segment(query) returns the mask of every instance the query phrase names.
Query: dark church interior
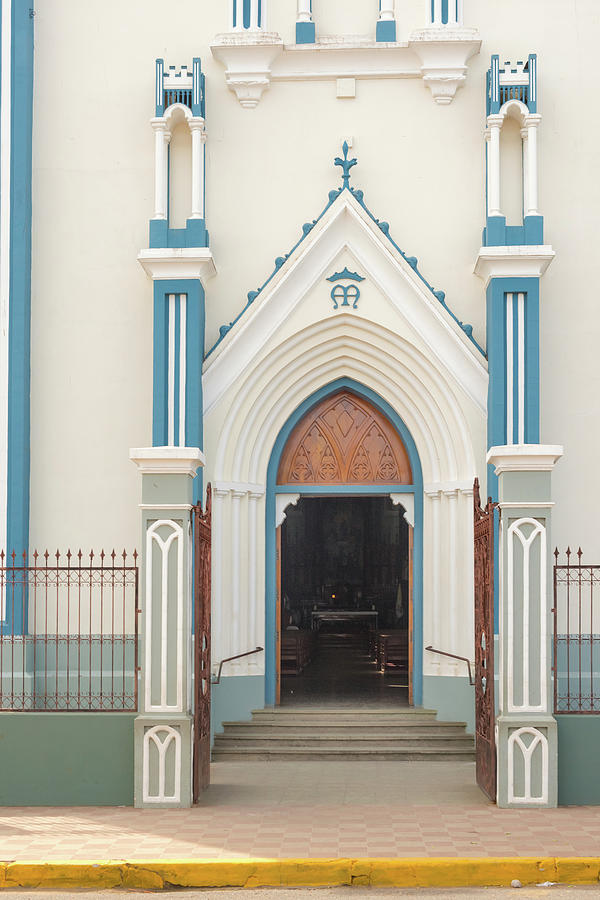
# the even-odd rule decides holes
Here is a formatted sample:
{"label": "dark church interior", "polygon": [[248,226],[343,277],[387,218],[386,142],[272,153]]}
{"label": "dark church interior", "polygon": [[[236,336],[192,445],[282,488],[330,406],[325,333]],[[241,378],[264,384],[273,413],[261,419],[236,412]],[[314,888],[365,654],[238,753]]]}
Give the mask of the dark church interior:
{"label": "dark church interior", "polygon": [[331,702],[336,703],[406,703],[408,694],[409,569],[408,527],[402,508],[393,504],[389,497],[329,497],[303,497],[295,507],[289,507],[282,528],[281,555],[281,703]]}

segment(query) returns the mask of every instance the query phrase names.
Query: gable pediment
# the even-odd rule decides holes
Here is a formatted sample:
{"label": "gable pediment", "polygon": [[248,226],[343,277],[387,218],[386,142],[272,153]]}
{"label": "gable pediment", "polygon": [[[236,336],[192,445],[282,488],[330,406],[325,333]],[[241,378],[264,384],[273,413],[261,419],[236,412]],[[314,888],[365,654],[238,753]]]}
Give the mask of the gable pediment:
{"label": "gable pediment", "polygon": [[208,354],[204,366],[205,402],[208,410],[245,370],[260,364],[261,359],[284,341],[320,321],[329,323],[333,316],[344,314],[375,323],[415,344],[424,353],[434,355],[474,400],[484,409],[487,389],[487,363],[482,351],[473,339],[469,326],[463,326],[447,307],[443,293],[433,289],[418,271],[416,259],[405,256],[389,235],[389,225],[375,219],[365,206],[361,191],[354,192],[345,186],[338,192],[332,192],[330,203],[318,219],[304,227],[302,238],[288,255],[277,260],[275,270],[260,291],[251,293],[243,313],[231,325],[223,327],[220,339]]}

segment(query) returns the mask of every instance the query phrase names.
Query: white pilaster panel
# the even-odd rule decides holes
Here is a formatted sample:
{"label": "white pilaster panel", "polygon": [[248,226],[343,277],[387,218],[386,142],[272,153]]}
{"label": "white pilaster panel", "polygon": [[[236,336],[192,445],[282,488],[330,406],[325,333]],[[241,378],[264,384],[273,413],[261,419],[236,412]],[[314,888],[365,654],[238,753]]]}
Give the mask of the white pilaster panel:
{"label": "white pilaster panel", "polygon": [[[547,712],[547,692],[546,677],[547,655],[546,564],[547,558],[546,529],[538,520],[524,517],[512,523],[507,532],[507,640],[509,649],[507,663],[508,712]],[[532,684],[530,663],[533,635],[538,643],[539,667]],[[538,608],[539,622],[531,621],[531,612],[537,600],[531,594],[532,578],[539,587]],[[522,572],[517,571],[515,564],[515,549],[517,541],[522,549]],[[532,550],[539,541],[539,559],[537,571],[532,571]],[[522,686],[522,696],[520,704],[516,699],[516,688],[517,676]],[[521,636],[521,648],[515,647],[515,634],[518,625]],[[522,608],[517,610],[515,600],[522,595]],[[523,530],[524,526],[531,530],[527,537]],[[521,589],[516,587],[519,580]],[[539,703],[534,699],[539,696]]]}
{"label": "white pilaster panel", "polygon": [[[146,538],[146,617],[144,638],[145,642],[145,712],[183,712],[184,689],[183,682],[183,629],[184,595],[186,574],[184,570],[184,531],[176,521],[162,519],[155,522],[148,528]],[[176,544],[176,563],[175,582],[176,586],[175,605],[176,625],[173,625],[174,614],[169,608],[169,589],[173,582],[173,574],[170,570],[170,552],[173,544]],[[153,623],[155,619],[159,620],[160,669],[152,666],[153,654],[156,658],[156,647],[153,648],[154,627]],[[158,599],[155,592],[154,571],[155,554],[158,554],[160,569],[160,582]],[[175,676],[176,696],[175,704],[168,702],[169,678]],[[175,647],[175,658],[171,659],[169,646]],[[168,536],[161,537],[160,529],[166,530]],[[158,695],[160,699],[158,703],[151,702]],[[175,627],[175,641],[171,632]]]}
{"label": "white pilaster panel", "polygon": [[[150,803],[180,802],[181,792],[181,735],[176,729],[166,725],[158,725],[146,730],[143,741],[143,801]],[[155,747],[156,753],[158,784],[156,793],[150,793],[151,767],[151,747]],[[174,754],[173,767],[173,791],[167,795],[167,758],[170,751]]]}
{"label": "white pilaster panel", "polygon": [[[508,764],[508,802],[529,804],[533,802],[544,804],[548,802],[549,771],[549,760],[548,741],[545,735],[534,727],[522,727],[511,733],[508,742]],[[533,794],[532,783],[532,774],[534,767],[534,753],[541,752],[542,757],[541,772],[541,791],[537,794]],[[517,754],[521,757],[524,775],[524,789],[522,793],[516,795],[515,786],[515,780],[516,758]],[[526,744],[524,736],[529,736],[532,740]]]}

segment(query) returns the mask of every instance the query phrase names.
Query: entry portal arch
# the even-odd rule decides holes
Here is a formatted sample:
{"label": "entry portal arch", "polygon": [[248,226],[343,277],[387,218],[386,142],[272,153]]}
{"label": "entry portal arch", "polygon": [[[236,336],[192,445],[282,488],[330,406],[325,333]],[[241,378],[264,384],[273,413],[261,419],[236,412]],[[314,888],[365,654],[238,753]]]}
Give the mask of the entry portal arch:
{"label": "entry portal arch", "polygon": [[421,463],[415,442],[405,423],[390,405],[370,388],[349,378],[341,378],[319,389],[304,401],[287,420],[276,440],[268,463],[266,495],[265,702],[270,705],[276,703],[277,683],[277,601],[279,585],[278,568],[277,496],[293,494],[317,496],[330,495],[365,496],[393,494],[395,503],[402,494],[406,494],[406,509],[413,513],[413,636],[412,694],[415,705],[422,704],[423,649],[423,480]]}

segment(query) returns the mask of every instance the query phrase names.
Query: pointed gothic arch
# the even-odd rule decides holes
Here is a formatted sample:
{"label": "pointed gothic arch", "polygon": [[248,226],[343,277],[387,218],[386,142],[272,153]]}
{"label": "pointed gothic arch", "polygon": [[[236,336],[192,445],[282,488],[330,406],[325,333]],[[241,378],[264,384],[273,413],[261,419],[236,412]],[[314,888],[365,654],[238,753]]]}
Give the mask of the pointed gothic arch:
{"label": "pointed gothic arch", "polygon": [[406,449],[397,432],[382,412],[365,398],[347,389],[327,396],[300,421],[288,439],[279,464],[277,483],[301,486],[312,485],[369,484],[412,484],[412,470]]}

